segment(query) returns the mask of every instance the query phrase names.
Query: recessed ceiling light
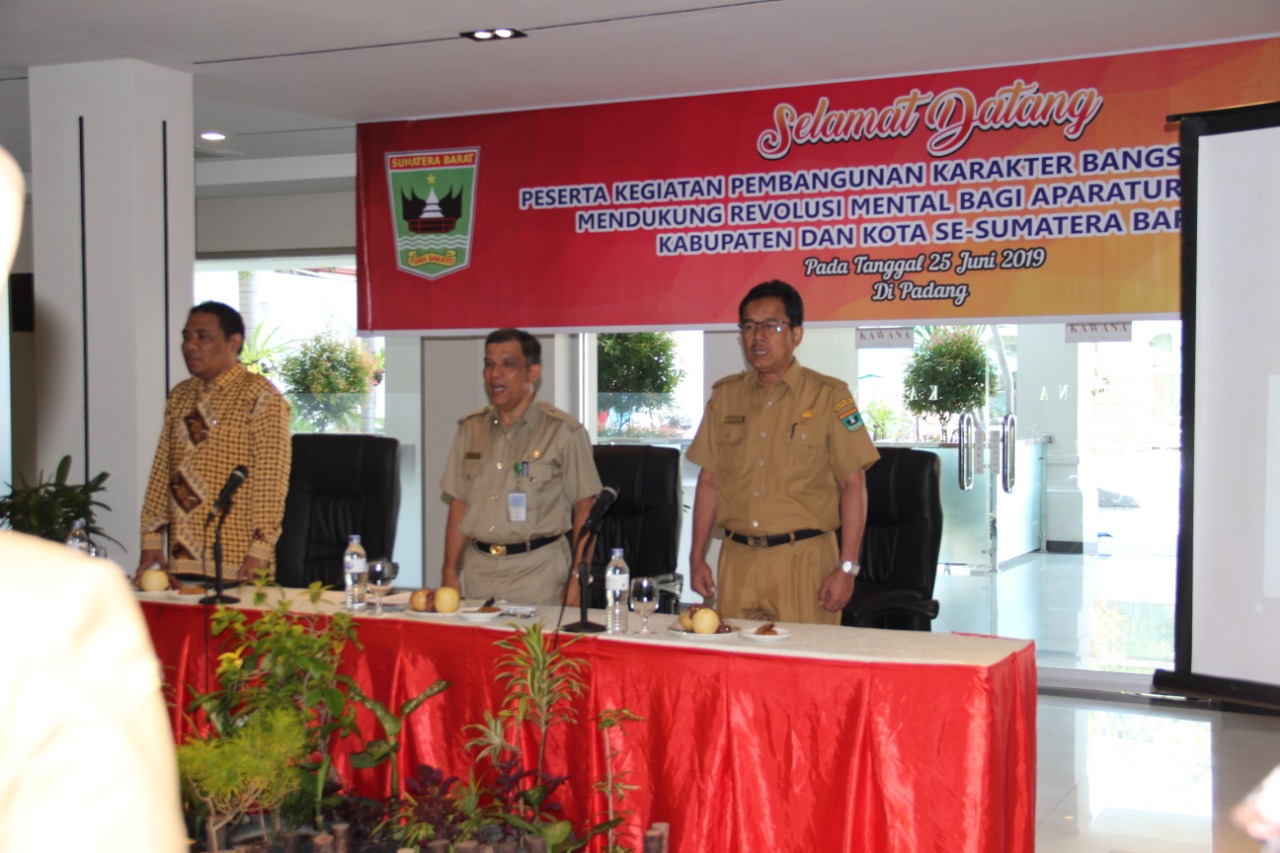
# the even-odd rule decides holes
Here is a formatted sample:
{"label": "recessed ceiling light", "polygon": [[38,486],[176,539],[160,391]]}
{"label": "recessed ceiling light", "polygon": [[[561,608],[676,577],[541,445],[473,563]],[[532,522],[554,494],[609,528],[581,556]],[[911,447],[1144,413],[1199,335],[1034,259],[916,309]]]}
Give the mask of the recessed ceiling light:
{"label": "recessed ceiling light", "polygon": [[226,139],[226,135],[220,132],[215,131],[201,132],[201,138],[207,141],[222,141]]}
{"label": "recessed ceiling light", "polygon": [[477,41],[503,40],[528,37],[525,32],[509,27],[500,27],[491,29],[486,29],[460,33],[461,37]]}

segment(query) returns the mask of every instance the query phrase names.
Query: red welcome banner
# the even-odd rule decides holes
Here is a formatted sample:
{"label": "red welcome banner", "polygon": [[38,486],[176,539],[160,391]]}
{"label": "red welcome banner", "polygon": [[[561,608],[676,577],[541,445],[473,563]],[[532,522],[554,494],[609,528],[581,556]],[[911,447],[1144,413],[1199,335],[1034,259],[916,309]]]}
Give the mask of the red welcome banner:
{"label": "red welcome banner", "polygon": [[507,325],[544,330],[702,327],[735,323],[738,300],[752,284],[780,277],[801,290],[809,322],[878,323],[1168,313],[1179,311],[1180,151],[1170,115],[1280,100],[1280,38],[1205,47],[783,89],[427,120],[362,124],[358,131],[359,328],[374,332],[486,330]]}

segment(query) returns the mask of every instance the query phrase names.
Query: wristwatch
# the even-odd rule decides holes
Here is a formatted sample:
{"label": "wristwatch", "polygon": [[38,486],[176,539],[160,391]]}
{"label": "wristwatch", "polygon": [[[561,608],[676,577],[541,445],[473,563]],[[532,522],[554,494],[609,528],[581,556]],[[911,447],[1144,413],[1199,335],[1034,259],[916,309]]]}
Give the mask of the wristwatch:
{"label": "wristwatch", "polygon": [[858,563],[846,560],[840,563],[839,567],[841,571],[855,578],[860,574],[860,567]]}

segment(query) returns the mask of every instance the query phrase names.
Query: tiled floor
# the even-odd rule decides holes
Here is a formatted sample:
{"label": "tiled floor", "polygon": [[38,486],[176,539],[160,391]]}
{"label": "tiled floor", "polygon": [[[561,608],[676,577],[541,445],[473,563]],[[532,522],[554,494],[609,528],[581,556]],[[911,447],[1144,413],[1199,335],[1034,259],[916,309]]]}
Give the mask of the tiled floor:
{"label": "tiled floor", "polygon": [[1144,701],[1103,701],[1042,694],[1038,706],[1038,774],[1036,851],[1040,853],[1251,853],[1261,846],[1231,824],[1230,811],[1280,760],[1280,716],[1214,710],[1203,703],[1155,704]]}

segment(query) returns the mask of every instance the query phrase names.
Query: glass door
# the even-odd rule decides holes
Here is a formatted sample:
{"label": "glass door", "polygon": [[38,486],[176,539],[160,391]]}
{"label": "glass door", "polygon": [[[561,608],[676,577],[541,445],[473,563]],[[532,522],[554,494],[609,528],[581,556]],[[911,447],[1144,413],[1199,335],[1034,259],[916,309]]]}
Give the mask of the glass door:
{"label": "glass door", "polygon": [[[944,540],[937,590],[942,610],[933,628],[1034,638],[1040,666],[1087,674],[1104,683],[1110,673],[1145,682],[1153,668],[1172,665],[1175,552],[1178,522],[1181,323],[1172,319],[1101,324],[1028,323],[982,327],[982,340],[995,369],[995,392],[975,415],[971,440],[954,422],[943,435],[939,427],[919,423],[907,404],[907,371],[921,327],[914,327],[910,348],[882,349],[864,344],[870,330],[860,329],[858,397],[879,442],[906,443],[935,450],[943,459]],[[961,486],[971,465],[972,488]]]}

